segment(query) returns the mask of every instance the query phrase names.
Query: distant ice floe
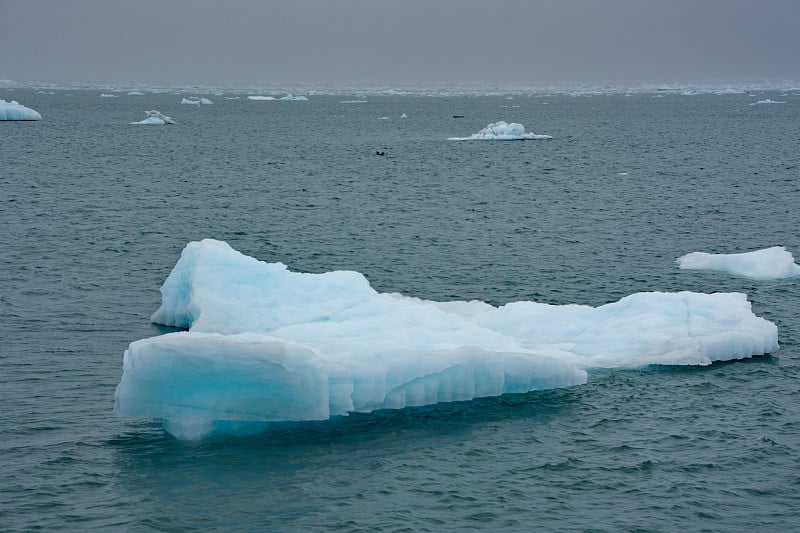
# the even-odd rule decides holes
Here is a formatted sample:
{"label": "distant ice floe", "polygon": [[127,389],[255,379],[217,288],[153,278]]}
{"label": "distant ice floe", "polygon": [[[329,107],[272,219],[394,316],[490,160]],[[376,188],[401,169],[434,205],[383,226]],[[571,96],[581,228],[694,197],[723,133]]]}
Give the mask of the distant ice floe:
{"label": "distant ice floe", "polygon": [[756,102],[751,103],[750,105],[769,104],[784,104],[787,102],[783,101],[776,101],[769,99],[763,99],[765,100],[760,100]]}
{"label": "distant ice floe", "polygon": [[553,137],[549,135],[526,133],[523,125],[518,123],[507,123],[504,121],[499,121],[488,125],[479,132],[468,137],[451,137],[447,140],[461,141],[474,140],[483,140],[506,141],[514,140],[545,139],[552,139]]}
{"label": "distant ice floe", "polygon": [[257,101],[269,101],[276,100],[275,98],[270,96],[265,96],[254,95],[246,97],[250,100]]}
{"label": "distant ice floe", "polygon": [[405,112],[401,114],[400,118],[403,119],[407,119],[408,117],[408,116]]}
{"label": "distant ice floe", "polygon": [[345,104],[364,104],[369,102],[366,100],[344,100],[346,101],[341,101],[338,103]]}
{"label": "distant ice floe", "polygon": [[800,267],[795,262],[793,255],[782,246],[777,246],[752,252],[730,254],[713,254],[702,252],[694,252],[676,259],[680,269],[703,270],[721,272],[754,279],[771,280],[792,278],[800,276]]}
{"label": "distant ice floe", "polygon": [[181,104],[196,105],[200,106],[201,105],[211,105],[214,103],[210,99],[206,98],[191,98],[193,99],[182,98]]}
{"label": "distant ice floe", "polygon": [[308,98],[304,96],[294,96],[290,94],[279,98],[279,100],[284,101],[308,101]]}
{"label": "distant ice floe", "polygon": [[131,91],[126,94],[129,96],[143,96],[146,94],[140,91]]}
{"label": "distant ice floe", "polygon": [[13,100],[8,102],[0,98],[0,121],[38,121],[43,119],[40,113]]}
{"label": "distant ice floe", "polygon": [[141,121],[137,122],[131,122],[128,124],[135,125],[156,125],[175,124],[174,120],[170,117],[162,114],[161,112],[154,110],[145,111],[147,118]]}
{"label": "distant ice floe", "polygon": [[188,244],[161,288],[162,302],[152,321],[189,330],[131,342],[123,357],[123,373],[115,394],[116,415],[161,418],[167,431],[179,438],[192,439],[216,432],[247,433],[260,424],[293,420],[321,420],[350,413],[407,407],[579,385],[588,381],[586,369],[662,365],[702,365],[777,351],[777,326],[753,314],[745,293],[638,293],[599,307],[580,305],[550,305],[523,300],[497,307],[478,301],[437,302],[375,291],[363,275],[350,270],[315,274],[290,272],[283,263],[265,263],[239,253],[224,242],[208,239]]}
{"label": "distant ice floe", "polygon": [[119,96],[112,94],[110,94],[104,93],[100,95],[100,97],[107,98],[116,98]]}

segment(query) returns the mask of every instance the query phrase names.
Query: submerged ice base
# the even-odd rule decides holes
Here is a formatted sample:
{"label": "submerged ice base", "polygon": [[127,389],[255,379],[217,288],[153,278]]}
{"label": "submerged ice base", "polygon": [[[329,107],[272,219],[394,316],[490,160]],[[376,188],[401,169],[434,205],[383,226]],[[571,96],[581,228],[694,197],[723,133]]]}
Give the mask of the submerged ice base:
{"label": "submerged ice base", "polygon": [[162,304],[151,319],[156,322],[189,330],[132,342],[124,355],[123,374],[115,396],[115,412],[120,415],[162,418],[168,431],[179,438],[198,438],[224,425],[229,432],[256,423],[297,420],[320,420],[349,413],[414,406],[585,384],[587,367],[633,367],[651,364],[707,364],[777,351],[777,326],[753,314],[745,295],[736,293],[639,293],[600,307],[514,302],[498,308],[482,302],[438,302],[376,292],[360,273],[344,271],[312,274],[290,272],[282,263],[264,263],[235,251],[223,241],[206,240],[189,244],[161,288]]}

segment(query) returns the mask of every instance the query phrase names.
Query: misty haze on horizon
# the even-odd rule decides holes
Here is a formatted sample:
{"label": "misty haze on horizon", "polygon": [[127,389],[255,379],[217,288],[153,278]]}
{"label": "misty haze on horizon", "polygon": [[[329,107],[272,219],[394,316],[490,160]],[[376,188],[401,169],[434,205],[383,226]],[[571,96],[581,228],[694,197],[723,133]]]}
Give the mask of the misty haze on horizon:
{"label": "misty haze on horizon", "polygon": [[800,79],[800,2],[793,0],[569,0],[423,1],[348,0],[334,1],[181,0],[166,2],[151,0],[123,3],[92,0],[65,2],[54,0],[0,0],[0,78],[17,80],[236,83],[454,83],[543,84],[620,81],[646,83],[771,79],[792,80]]}

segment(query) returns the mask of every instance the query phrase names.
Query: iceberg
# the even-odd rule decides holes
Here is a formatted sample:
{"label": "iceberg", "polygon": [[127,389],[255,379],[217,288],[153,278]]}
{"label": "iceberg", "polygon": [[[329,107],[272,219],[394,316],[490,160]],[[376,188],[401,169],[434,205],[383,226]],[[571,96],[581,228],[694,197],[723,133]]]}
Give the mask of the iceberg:
{"label": "iceberg", "polygon": [[0,98],[0,121],[37,121],[42,120],[40,113],[23,105],[13,100],[8,102]]}
{"label": "iceberg", "polygon": [[800,267],[795,262],[793,255],[782,246],[776,246],[769,248],[750,252],[730,254],[714,254],[702,252],[693,252],[680,257],[676,260],[680,269],[703,270],[721,272],[754,279],[767,280],[787,279],[800,276]]}
{"label": "iceberg", "polygon": [[182,98],[181,104],[187,104],[200,106],[201,105],[210,105],[214,103],[211,100],[206,98],[202,98],[192,99]]}
{"label": "iceberg", "polygon": [[161,112],[154,110],[150,110],[145,112],[147,118],[141,121],[135,122],[131,122],[128,124],[135,125],[155,125],[176,124],[172,118],[162,114]]}
{"label": "iceberg", "polygon": [[479,132],[468,137],[451,137],[447,140],[461,141],[472,140],[489,140],[504,141],[517,140],[540,139],[552,139],[552,136],[539,134],[526,133],[523,125],[518,123],[507,123],[504,121],[499,121],[488,125]]}
{"label": "iceberg", "polygon": [[516,302],[497,307],[481,302],[438,302],[375,291],[361,273],[346,270],[315,274],[291,272],[283,263],[265,263],[237,252],[225,242],[208,239],[188,244],[161,288],[162,302],[152,321],[186,330],[131,342],[123,357],[123,373],[115,394],[116,415],[161,418],[167,431],[178,438],[192,439],[216,432],[239,433],[277,421],[322,420],[350,413],[417,406],[585,384],[588,369],[603,367],[636,367],[649,364],[702,365],[777,351],[777,326],[753,314],[744,293],[638,293],[599,307]]}

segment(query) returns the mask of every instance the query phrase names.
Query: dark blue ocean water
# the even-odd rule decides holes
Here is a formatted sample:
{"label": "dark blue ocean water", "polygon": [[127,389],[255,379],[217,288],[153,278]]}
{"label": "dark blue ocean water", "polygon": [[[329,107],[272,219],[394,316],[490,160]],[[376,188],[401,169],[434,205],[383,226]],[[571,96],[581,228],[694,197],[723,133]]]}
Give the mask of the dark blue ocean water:
{"label": "dark blue ocean water", "polygon": [[[0,486],[0,530],[147,531],[464,531],[788,531],[796,529],[800,508],[800,295],[797,281],[756,281],[676,269],[675,258],[692,251],[734,253],[781,245],[800,256],[800,95],[656,95],[447,97],[369,96],[367,104],[341,104],[354,96],[312,96],[308,102],[257,102],[208,94],[214,106],[184,106],[176,93],[100,98],[100,91],[58,90],[53,94],[0,90],[0,98],[17,100],[43,114],[42,122],[0,122]],[[591,372],[587,386],[281,426],[256,437],[176,442],[153,420],[120,419],[113,415],[113,397],[128,342],[164,332],[148,320],[161,301],[158,290],[187,242],[207,237],[225,240],[241,252],[300,271],[358,270],[378,289],[435,300],[480,299],[497,305],[516,300],[599,305],[642,290],[747,292],[756,313],[778,324],[781,350],[769,356],[700,368],[659,367]],[[529,142],[449,142],[446,137],[468,135],[497,120],[515,121],[555,139]],[[179,122],[167,127],[130,126],[156,108]],[[767,97],[787,104],[749,105]]]}

